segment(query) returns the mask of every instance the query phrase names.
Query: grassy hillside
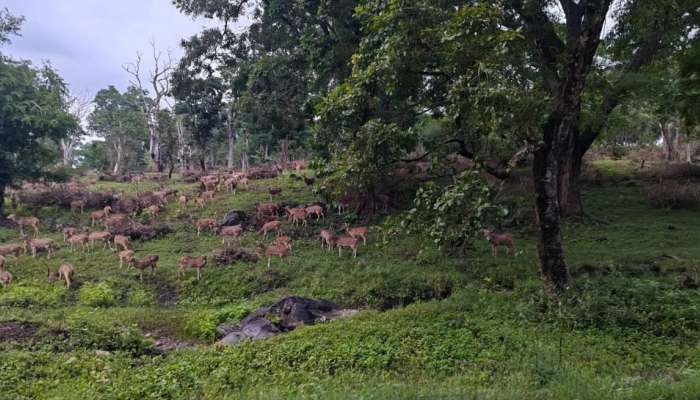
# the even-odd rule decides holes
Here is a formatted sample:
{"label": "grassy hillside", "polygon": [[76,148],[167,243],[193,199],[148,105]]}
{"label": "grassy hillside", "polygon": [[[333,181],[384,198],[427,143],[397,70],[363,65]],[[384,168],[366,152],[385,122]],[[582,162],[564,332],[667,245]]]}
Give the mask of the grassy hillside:
{"label": "grassy hillside", "polygon": [[[566,222],[566,252],[577,285],[556,305],[548,301],[542,291],[532,234],[523,226],[515,229],[517,255],[492,258],[485,239],[463,257],[449,257],[424,245],[421,237],[382,238],[380,221],[371,229],[368,246],[361,246],[356,259],[321,250],[316,234],[321,227],[341,227],[344,220],[337,215],[304,228],[284,227],[296,240],[290,257],[273,260],[269,271],[264,260],[227,266],[208,265],[200,282],[191,271],[182,281],[177,278],[176,261],[182,254],[209,254],[221,245],[221,239],[208,233],[198,238],[192,220],[237,209],[252,210],[257,203],[268,200],[267,187],[274,184],[284,191],[275,201],[312,202],[313,194],[302,182],[284,179],[252,181],[248,191],[220,195],[202,211],[190,206],[185,214],[172,202],[162,218],[174,228],[166,237],[134,244],[138,255],[160,254],[158,273],[140,282],[134,270],[119,269],[115,253],[100,249],[91,254],[73,253],[64,245],[50,261],[23,256],[8,263],[16,281],[0,293],[0,399],[151,398],[176,399],[363,398],[608,399],[695,399],[700,391],[700,291],[690,283],[698,280],[700,221],[698,211],[652,209],[646,203],[635,180],[586,188],[585,204],[590,218]],[[251,310],[290,294],[327,299],[362,311],[352,318],[306,327],[270,339],[224,348],[214,346],[217,324],[242,318]],[[48,229],[58,223],[87,221],[87,217],[55,209],[32,210],[43,222],[42,236],[62,242],[61,235]],[[63,258],[75,264],[77,285],[69,290],[46,279],[47,267],[56,268]],[[128,194],[157,186],[153,183],[129,184],[98,183],[93,190],[116,189]],[[606,162],[599,167],[604,174],[628,174],[627,166]],[[516,190],[507,200],[518,207],[527,207],[528,198]],[[241,244],[251,252],[261,237],[248,231]],[[0,243],[18,242],[15,230],[0,229]],[[176,184],[181,191],[194,191],[194,185]],[[160,351],[166,342],[177,350]]]}

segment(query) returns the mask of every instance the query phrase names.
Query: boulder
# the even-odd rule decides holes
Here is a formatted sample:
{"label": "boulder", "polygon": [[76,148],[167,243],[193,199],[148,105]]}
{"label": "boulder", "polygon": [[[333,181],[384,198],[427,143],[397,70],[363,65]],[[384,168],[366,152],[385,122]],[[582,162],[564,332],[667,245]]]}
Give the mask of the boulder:
{"label": "boulder", "polygon": [[295,296],[291,296],[282,299],[269,307],[263,307],[255,310],[237,324],[225,323],[218,326],[217,331],[224,337],[217,343],[227,345],[232,345],[245,340],[256,340],[265,339],[278,334],[292,330],[299,326],[312,324],[350,316],[357,312],[356,310],[344,309],[336,304],[326,300],[318,300]]}
{"label": "boulder", "polygon": [[244,211],[234,210],[229,212],[220,220],[219,225],[222,226],[229,226],[242,225],[245,229],[251,222],[252,215],[250,215]]}

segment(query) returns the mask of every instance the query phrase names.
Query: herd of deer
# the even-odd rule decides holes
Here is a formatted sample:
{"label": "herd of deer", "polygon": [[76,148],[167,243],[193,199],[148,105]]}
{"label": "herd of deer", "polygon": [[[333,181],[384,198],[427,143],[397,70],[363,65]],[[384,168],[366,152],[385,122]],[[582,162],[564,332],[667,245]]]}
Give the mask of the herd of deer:
{"label": "herd of deer", "polygon": [[[151,276],[155,274],[159,255],[148,255],[138,259],[128,236],[112,233],[108,230],[111,225],[129,219],[125,214],[114,213],[109,205],[100,210],[89,212],[91,228],[101,221],[107,230],[90,232],[88,227],[80,228],[58,225],[64,241],[73,252],[77,248],[86,252],[94,251],[96,242],[101,242],[103,249],[108,248],[117,253],[120,268],[136,268],[142,281],[145,269],[150,269]],[[22,217],[11,215],[7,217],[18,226],[23,244],[0,244],[0,285],[5,286],[12,282],[12,274],[5,268],[8,256],[19,257],[21,253],[30,253],[34,259],[39,252],[47,253],[47,259],[51,258],[58,247],[53,239],[38,239],[40,220],[35,217]],[[273,202],[257,204],[255,211],[258,221],[265,221],[257,232],[265,241],[269,233],[274,232],[278,235],[269,245],[257,244],[258,253],[267,257],[267,266],[270,267],[272,257],[286,257],[292,249],[292,242],[289,236],[281,234],[282,222],[278,218],[281,207]],[[327,229],[321,229],[318,237],[321,242],[321,247],[331,251],[334,247],[338,249],[338,256],[342,256],[343,247],[351,250],[355,259],[360,239],[366,246],[368,227],[350,227],[346,222],[343,233],[337,234]],[[233,194],[239,185],[247,187],[248,180],[245,174],[234,173],[228,176],[204,176],[199,179],[203,191],[195,200],[195,204],[200,208],[215,197],[217,192],[227,191]],[[243,225],[220,226],[215,216],[195,220],[197,236],[207,231],[220,235],[224,245],[229,238],[239,240],[244,231]],[[294,225],[307,226],[309,217],[318,221],[325,218],[325,208],[320,205],[314,204],[308,206],[284,207],[288,222]],[[208,257],[184,255],[178,260],[178,277],[183,276],[188,269],[195,269],[199,280]],[[485,229],[483,233],[491,246],[494,257],[499,247],[506,247],[509,254],[513,254],[513,238],[511,234],[501,234]],[[75,272],[74,266],[64,260],[55,272],[48,271],[49,282],[62,279],[69,288]],[[157,218],[162,208],[177,191],[172,189],[164,189],[155,193],[163,199],[163,204],[148,207],[146,211],[153,221]],[[83,200],[77,200],[70,203],[71,211],[83,213],[87,203]],[[182,194],[177,201],[181,210],[187,206],[189,198]],[[273,187],[267,189],[271,196],[281,193],[281,189]],[[24,233],[29,227],[33,230],[35,238],[31,239]]]}

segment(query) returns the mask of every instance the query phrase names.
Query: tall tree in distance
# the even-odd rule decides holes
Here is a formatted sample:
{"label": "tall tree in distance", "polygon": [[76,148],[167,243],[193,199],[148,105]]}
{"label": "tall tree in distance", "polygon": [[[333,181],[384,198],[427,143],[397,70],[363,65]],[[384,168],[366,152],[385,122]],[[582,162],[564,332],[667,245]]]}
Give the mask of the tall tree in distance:
{"label": "tall tree in distance", "polygon": [[82,125],[86,120],[90,112],[92,105],[92,100],[86,96],[72,95],[68,100],[70,112],[76,120],[77,124],[68,134],[66,137],[61,139],[59,144],[62,152],[62,164],[65,166],[72,166],[75,160],[74,157],[74,153],[83,136],[85,136],[86,132]]}
{"label": "tall tree in distance", "polygon": [[164,54],[157,49],[155,42],[151,42],[153,69],[144,75],[142,68],[142,54],[138,52],[134,62],[125,64],[123,68],[132,78],[131,84],[140,89],[142,106],[149,133],[149,141],[148,150],[153,167],[158,172],[162,172],[161,147],[159,136],[160,129],[158,125],[162,102],[170,95],[170,83],[173,66],[172,58],[169,51]]}

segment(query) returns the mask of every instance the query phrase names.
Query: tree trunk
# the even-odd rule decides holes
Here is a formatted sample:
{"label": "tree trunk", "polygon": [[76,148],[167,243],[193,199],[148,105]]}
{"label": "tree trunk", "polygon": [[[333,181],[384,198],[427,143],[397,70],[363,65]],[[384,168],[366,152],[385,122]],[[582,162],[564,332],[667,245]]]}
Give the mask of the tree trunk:
{"label": "tree trunk", "polygon": [[65,166],[73,166],[73,152],[75,145],[75,140],[68,138],[70,139],[61,139],[60,144],[62,151],[62,164]]}
{"label": "tree trunk", "polygon": [[229,169],[233,169],[234,165],[235,138],[235,132],[231,126],[229,126],[228,137],[228,145],[227,162],[227,166]]}
{"label": "tree trunk", "polygon": [[580,179],[582,164],[582,160],[584,152],[579,151],[576,135],[572,134],[569,139],[574,142],[565,144],[565,152],[559,166],[559,198],[561,215],[565,217],[569,216],[583,215],[583,207],[580,184]]}
{"label": "tree trunk", "polygon": [[199,157],[200,168],[202,172],[205,172],[206,170],[206,159],[205,161],[206,156],[205,154],[201,154]]}
{"label": "tree trunk", "polygon": [[122,157],[122,152],[123,148],[121,143],[119,143],[115,145],[116,154],[116,158],[113,170],[113,175],[118,175],[120,169]]}
{"label": "tree trunk", "polygon": [[5,216],[4,200],[5,198],[5,190],[6,188],[4,184],[0,184],[0,219],[4,218]]}
{"label": "tree trunk", "polygon": [[283,168],[286,169],[289,162],[289,152],[288,150],[289,142],[288,138],[284,137],[286,138],[281,139],[280,144],[281,151],[280,152],[280,161],[282,165]]}

